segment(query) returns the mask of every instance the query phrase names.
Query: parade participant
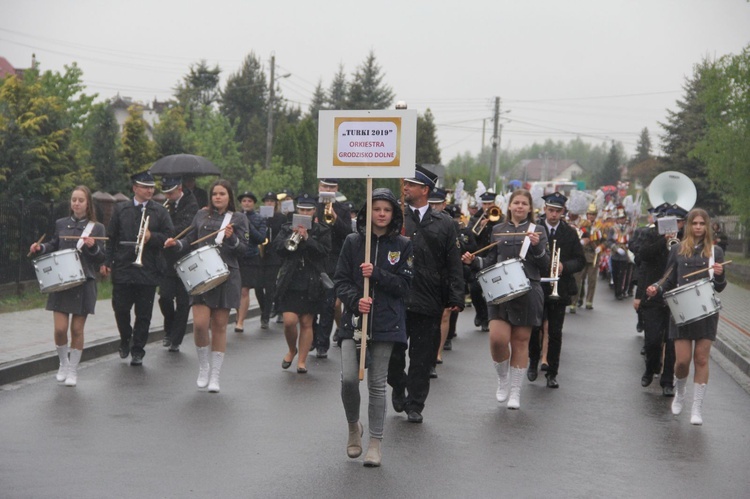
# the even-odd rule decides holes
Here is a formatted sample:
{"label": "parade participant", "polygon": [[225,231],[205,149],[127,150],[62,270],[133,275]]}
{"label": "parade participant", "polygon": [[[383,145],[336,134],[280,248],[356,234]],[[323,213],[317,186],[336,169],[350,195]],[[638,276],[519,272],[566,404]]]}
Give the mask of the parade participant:
{"label": "parade participant", "polygon": [[266,237],[266,220],[261,217],[259,213],[255,212],[256,197],[251,191],[247,191],[238,196],[242,209],[248,220],[248,228],[249,238],[246,252],[239,260],[241,279],[242,283],[240,304],[237,313],[235,333],[244,333],[244,321],[250,305],[250,289],[255,289],[256,298],[262,311],[263,303],[261,299],[263,291],[259,292],[261,276],[261,267],[259,246],[263,243]]}
{"label": "parade participant", "polygon": [[628,254],[628,243],[631,237],[630,228],[627,216],[623,207],[619,205],[616,210],[615,219],[615,224],[610,231],[608,237],[608,242],[611,252],[610,260],[612,275],[612,280],[616,299],[621,300],[627,296],[632,277],[633,265]]}
{"label": "parade participant", "polygon": [[558,192],[543,197],[545,204],[545,218],[540,224],[546,230],[548,241],[548,250],[552,256],[553,246],[560,255],[557,266],[556,274],[560,279],[555,283],[547,283],[542,286],[545,292],[544,317],[542,327],[533,328],[529,344],[529,367],[526,375],[531,382],[535,381],[538,375],[537,368],[541,353],[542,329],[548,338],[546,382],[548,388],[559,388],[557,377],[559,370],[563,326],[565,318],[566,308],[577,296],[577,289],[574,276],[585,267],[585,258],[577,231],[562,219],[567,198]]}
{"label": "parade participant", "polygon": [[[361,340],[361,329],[362,314],[368,314],[368,333],[366,357],[370,359],[367,378],[369,398],[368,415],[370,440],[364,462],[365,466],[376,467],[381,465],[381,446],[386,408],[386,383],[389,361],[394,343],[406,344],[406,300],[413,274],[413,258],[411,241],[400,234],[403,218],[397,199],[389,189],[379,188],[372,192],[372,227],[371,254],[374,258],[374,262],[365,262],[365,240],[366,206],[358,218],[358,232],[347,237],[340,255],[335,274],[335,292],[344,305],[340,335],[342,384],[341,395],[348,424],[347,456],[355,458],[362,454],[360,411],[358,344]],[[370,292],[368,298],[364,298],[364,277],[369,279]],[[359,331],[360,339],[355,338],[355,331]]]}
{"label": "parade participant", "polygon": [[[241,291],[241,279],[238,260],[246,253],[249,236],[247,216],[235,210],[234,196],[231,185],[227,180],[219,179],[212,184],[209,190],[209,209],[200,209],[192,221],[193,230],[182,239],[178,240],[171,238],[164,243],[164,248],[172,248],[181,253],[211,245],[217,245],[221,257],[229,271],[229,278],[221,284],[203,293],[193,296],[193,332],[199,363],[198,388],[208,387],[208,391],[214,393],[220,392],[220,374],[226,351],[226,330],[230,309],[239,307]],[[210,237],[198,244],[198,248],[194,248],[192,243],[214,233],[216,237]]]}
{"label": "parade participant", "polygon": [[[710,278],[716,292],[722,292],[727,283],[723,268],[724,254],[720,247],[714,246],[709,215],[704,209],[695,208],[688,213],[685,228],[685,236],[681,242],[672,246],[667,264],[669,273],[663,285],[653,284],[647,288],[646,293],[651,298],[678,287],[706,278]],[[719,317],[717,313],[683,326],[676,326],[674,319],[670,321],[669,336],[675,342],[675,396],[671,408],[673,414],[677,415],[681,413],[686,392],[687,377],[689,373],[691,360],[694,368],[694,388],[691,415],[691,424],[698,425],[703,424],[702,407],[708,381],[710,349],[717,333]],[[702,269],[707,271],[688,277],[686,276]]]}
{"label": "parade participant", "polygon": [[[674,387],[673,383],[675,358],[674,341],[668,337],[669,317],[669,309],[660,294],[651,298],[646,296],[646,286],[638,285],[633,307],[640,313],[644,330],[644,342],[645,370],[641,378],[641,386],[645,388],[651,384],[655,375],[661,372],[660,383],[664,396],[674,396]],[[665,274],[669,252],[669,241],[675,234],[659,234],[657,225],[652,225],[639,236],[637,247],[633,250],[636,254],[638,282],[643,284],[657,282]],[[648,210],[657,218],[666,214],[667,205]],[[662,366],[662,354],[664,359]]]}
{"label": "parade participant", "polygon": [[273,248],[272,242],[280,232],[282,225],[286,222],[286,218],[279,210],[277,195],[269,190],[262,199],[264,206],[274,207],[274,212],[272,216],[266,219],[266,236],[259,248],[261,260],[261,284],[256,290],[256,296],[261,304],[261,329],[268,329],[270,318],[277,315],[277,322],[282,323],[282,316],[278,309],[278,304],[276,300],[276,279],[282,261]]}
{"label": "parade participant", "polygon": [[311,229],[301,225],[294,226],[290,223],[283,224],[280,234],[273,241],[273,248],[282,260],[277,281],[277,296],[280,310],[283,314],[284,334],[289,348],[281,363],[283,369],[289,369],[295,356],[298,352],[297,373],[307,373],[306,360],[312,344],[314,316],[319,311],[324,293],[324,288],[321,278],[327,256],[331,249],[331,241],[330,228],[314,220],[317,204],[314,198],[305,193],[299,196],[296,201],[298,214],[311,217]]}
{"label": "parade participant", "polygon": [[428,198],[430,192],[435,186],[437,175],[417,164],[415,177],[404,179],[404,200],[408,205],[405,211],[405,236],[411,238],[414,251],[415,264],[412,290],[407,299],[406,331],[409,343],[409,368],[406,374],[406,345],[399,343],[394,346],[389,365],[388,383],[392,388],[392,404],[397,413],[406,411],[409,423],[422,423],[423,411],[430,387],[430,369],[435,367],[440,339],[440,323],[443,311],[447,307],[457,311],[464,308],[464,283],[455,223],[448,215],[429,209]]}
{"label": "parade participant", "polygon": [[718,222],[714,222],[712,225],[712,229],[714,236],[714,244],[718,246],[726,253],[728,244],[728,237],[726,233],[722,229],[722,225]]}
{"label": "parade participant", "polygon": [[576,282],[579,292],[579,297],[578,306],[582,305],[585,298],[585,308],[589,310],[593,309],[593,302],[598,276],[598,267],[597,262],[603,238],[601,226],[597,219],[598,210],[595,204],[592,203],[587,207],[586,220],[581,223],[582,234],[581,239],[581,243],[583,247],[586,264],[581,272],[576,275]]}
{"label": "parade participant", "polygon": [[[479,248],[484,247],[491,243],[491,236],[493,227],[502,221],[502,216],[495,220],[490,220],[488,213],[491,210],[499,210],[495,203],[496,193],[487,191],[480,196],[481,205],[481,209],[474,214],[468,223],[475,235],[476,243]],[[481,287],[474,274],[470,284],[470,290],[472,303],[475,310],[475,316],[474,325],[480,327],[483,332],[489,331],[487,305],[482,292]]]}
{"label": "parade participant", "polygon": [[[489,306],[490,326],[490,350],[498,381],[496,397],[499,402],[508,401],[507,409],[519,409],[522,381],[527,370],[529,358],[529,341],[532,328],[541,326],[544,312],[544,294],[540,283],[541,276],[550,270],[550,257],[547,251],[547,231],[539,230],[532,221],[533,202],[531,193],[524,189],[518,189],[511,194],[506,221],[493,228],[493,238],[500,243],[488,250],[485,257],[476,257],[467,251],[462,257],[463,263],[478,269],[484,268],[509,259],[519,258],[524,261],[523,270],[530,282],[531,289],[526,293],[504,303]],[[517,233],[518,237],[502,237],[497,234]]]}
{"label": "parade participant", "polygon": [[[331,201],[318,205],[317,210],[318,221],[327,225],[330,229],[331,248],[327,256],[325,264],[325,271],[329,276],[333,276],[342,246],[347,236],[353,232],[351,221],[350,210],[342,203],[333,198]],[[317,320],[314,325],[314,336],[313,347],[317,350],[316,354],[317,358],[327,358],[330,341],[330,337],[334,322],[340,323],[341,317],[341,303],[336,298],[333,288],[325,288],[321,307],[318,312]],[[334,193],[338,192],[338,179],[325,178],[319,180],[319,193]]]}
{"label": "parade participant", "polygon": [[[107,230],[108,241],[105,261],[99,272],[104,276],[112,275],[112,304],[121,340],[119,350],[120,357],[124,359],[132,354],[131,365],[136,366],[142,365],[153,309],[156,287],[161,281],[165,265],[161,252],[164,242],[175,233],[169,213],[162,205],[152,200],[155,186],[154,178],[148,170],[131,176],[134,198],[115,205]],[[131,325],[130,311],[135,307],[135,323]]]}
{"label": "parade participant", "polygon": [[196,199],[199,209],[204,208],[208,206],[208,196],[207,192],[203,189],[197,186],[195,181],[195,177],[190,175],[186,175],[182,177],[183,183],[183,187],[188,191],[193,194]]}
{"label": "parade participant", "polygon": [[[69,216],[57,220],[55,224],[55,234],[48,243],[33,243],[30,248],[30,253],[39,255],[73,248],[77,250],[86,280],[83,284],[64,290],[49,293],[45,310],[53,311],[54,339],[60,363],[56,376],[56,380],[72,387],[77,385],[77,372],[84,344],[84,327],[88,314],[94,314],[97,298],[96,270],[105,258],[104,245],[105,227],[96,221],[91,192],[88,187],[79,185],[71,192]],[[68,331],[70,327],[70,346],[68,346]]]}
{"label": "parade participant", "polygon": [[[453,313],[450,308],[445,308],[443,312],[440,325],[441,339],[437,354],[436,363],[442,364],[442,353],[444,345],[447,340],[448,333],[450,326],[451,317]],[[446,204],[446,192],[439,188],[435,188],[430,194],[428,198],[428,203],[431,209],[439,212],[444,211]],[[435,380],[438,376],[435,366],[430,369],[430,378]],[[443,284],[443,290],[448,288]],[[455,312],[456,316],[459,312]]]}
{"label": "parade participant", "polygon": [[[190,308],[190,297],[174,267],[180,256],[173,252],[165,252],[166,269],[159,285],[159,306],[164,318],[164,333],[163,346],[168,347],[170,352],[178,352],[186,330]],[[180,177],[163,177],[162,182],[162,191],[167,199],[166,207],[171,219],[176,233],[180,233],[191,225],[193,219],[199,208],[194,195],[189,191],[183,191]]]}

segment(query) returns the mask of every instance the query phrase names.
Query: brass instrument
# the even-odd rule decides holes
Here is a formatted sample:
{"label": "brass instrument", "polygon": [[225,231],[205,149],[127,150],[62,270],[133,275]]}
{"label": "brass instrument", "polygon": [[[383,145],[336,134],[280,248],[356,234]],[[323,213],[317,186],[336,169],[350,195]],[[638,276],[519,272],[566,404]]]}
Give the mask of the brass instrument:
{"label": "brass instrument", "polygon": [[671,247],[677,244],[680,244],[681,240],[676,237],[672,237],[667,240],[667,248],[670,249],[671,249]]}
{"label": "brass instrument", "polygon": [[269,240],[267,236],[260,245],[258,245],[259,254],[260,258],[264,258],[265,251],[265,247],[269,242]]}
{"label": "brass instrument", "polygon": [[335,218],[333,204],[333,200],[325,202],[324,213],[324,222],[328,225],[333,225],[335,221]]}
{"label": "brass instrument", "polygon": [[473,233],[478,236],[483,231],[486,226],[481,226],[481,221],[487,219],[492,222],[498,222],[502,217],[502,213],[500,208],[493,205],[488,210],[484,211],[481,217],[480,217],[472,228]]}
{"label": "brass instrument", "polygon": [[561,250],[558,248],[556,248],[556,240],[553,240],[552,256],[551,261],[550,276],[551,280],[554,279],[554,282],[552,286],[552,292],[549,298],[555,300],[559,299],[558,288],[559,277],[558,268],[560,260],[560,254]]}
{"label": "brass instrument", "polygon": [[142,256],[145,245],[145,237],[149,222],[151,216],[146,216],[146,208],[144,207],[142,211],[142,216],[139,229],[138,235],[136,241],[135,250],[137,255],[136,259],[133,263],[133,265],[139,267],[143,267],[142,260]]}
{"label": "brass instrument", "polygon": [[169,199],[167,198],[163,204],[163,207],[167,208],[169,203]]}
{"label": "brass instrument", "polygon": [[297,250],[299,242],[300,242],[301,236],[299,232],[294,232],[285,242],[285,247],[288,251],[293,252]]}

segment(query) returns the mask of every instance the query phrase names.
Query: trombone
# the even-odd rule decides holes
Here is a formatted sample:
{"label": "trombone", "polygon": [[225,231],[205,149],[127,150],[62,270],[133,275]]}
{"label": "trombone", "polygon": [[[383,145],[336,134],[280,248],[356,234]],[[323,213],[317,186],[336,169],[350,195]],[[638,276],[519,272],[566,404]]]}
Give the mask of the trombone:
{"label": "trombone", "polygon": [[142,215],[138,235],[136,241],[135,252],[136,250],[136,259],[133,263],[134,266],[139,267],[143,267],[142,261],[142,257],[143,251],[145,244],[145,237],[148,227],[150,216],[146,216],[146,208],[144,207],[142,211]]}
{"label": "trombone", "polygon": [[558,269],[560,261],[560,255],[561,249],[556,248],[556,240],[553,240],[552,256],[551,260],[550,277],[550,281],[554,280],[552,287],[552,292],[550,296],[550,299],[556,300],[560,298],[558,291],[559,274]]}
{"label": "trombone", "polygon": [[472,232],[477,236],[483,231],[486,226],[481,226],[481,222],[486,219],[493,223],[498,221],[502,218],[502,214],[501,210],[498,206],[492,205],[488,210],[484,211],[481,217],[480,217],[472,228]]}

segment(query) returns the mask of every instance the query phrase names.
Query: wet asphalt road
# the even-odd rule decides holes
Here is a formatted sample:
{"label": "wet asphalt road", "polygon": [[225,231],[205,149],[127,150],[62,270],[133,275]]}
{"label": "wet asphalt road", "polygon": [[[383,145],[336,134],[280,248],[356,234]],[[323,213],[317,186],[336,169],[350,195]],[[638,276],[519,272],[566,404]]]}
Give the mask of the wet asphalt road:
{"label": "wet asphalt road", "polygon": [[[372,469],[346,457],[346,424],[339,396],[338,348],[331,348],[329,360],[309,359],[307,376],[280,369],[285,346],[280,324],[261,332],[257,319],[246,322],[244,335],[230,333],[219,395],[196,390],[197,363],[194,348],[188,344],[180,354],[170,354],[159,345],[149,345],[143,368],[135,368],[113,355],[88,363],[80,371],[78,388],[59,387],[52,372],[0,390],[0,496],[5,497],[326,497],[749,497],[750,425],[750,396],[713,361],[701,428],[689,424],[689,406],[677,419],[669,412],[670,399],[662,397],[657,378],[647,390],[639,386],[643,363],[639,354],[642,336],[635,333],[635,316],[628,302],[615,302],[606,288],[599,290],[594,310],[566,316],[559,390],[546,389],[542,379],[523,385],[520,411],[509,411],[493,398],[496,384],[485,335],[472,326],[472,309],[459,316],[459,335],[433,382],[422,425],[410,424],[390,407],[386,421],[382,468]],[[363,422],[367,428],[365,399],[363,395]]]}

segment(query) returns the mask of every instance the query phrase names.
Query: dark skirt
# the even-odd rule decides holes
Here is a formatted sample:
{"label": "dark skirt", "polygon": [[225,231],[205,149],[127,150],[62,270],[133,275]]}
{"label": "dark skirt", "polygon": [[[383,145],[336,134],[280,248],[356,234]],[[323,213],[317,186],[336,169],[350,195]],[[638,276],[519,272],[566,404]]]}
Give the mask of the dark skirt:
{"label": "dark skirt", "polygon": [[255,288],[261,286],[261,266],[253,264],[251,265],[240,263],[241,284],[243,288]]}
{"label": "dark skirt", "polygon": [[192,297],[192,304],[201,304],[207,306],[212,309],[238,309],[240,305],[241,291],[241,277],[238,269],[230,269],[230,274],[229,279],[220,285],[202,294]]}
{"label": "dark skirt", "polygon": [[280,298],[279,308],[281,312],[291,312],[300,315],[314,315],[319,313],[321,308],[322,302],[321,297],[310,297],[307,292],[295,290],[287,290],[287,292],[282,296]]}
{"label": "dark skirt", "polygon": [[509,323],[514,326],[526,326],[537,327],[542,325],[543,314],[544,310],[544,294],[540,282],[530,281],[531,287],[529,292],[510,301],[496,305],[488,304],[488,316],[489,320],[502,320]]}
{"label": "dark skirt", "polygon": [[707,339],[713,341],[716,339],[719,319],[719,314],[717,313],[710,316],[687,325],[681,326],[677,326],[670,315],[669,338],[673,340],[685,339],[688,340],[694,340]]}
{"label": "dark skirt", "polygon": [[82,316],[94,314],[97,298],[97,284],[95,279],[87,279],[83,284],[69,289],[49,294],[46,306],[46,310]]}

